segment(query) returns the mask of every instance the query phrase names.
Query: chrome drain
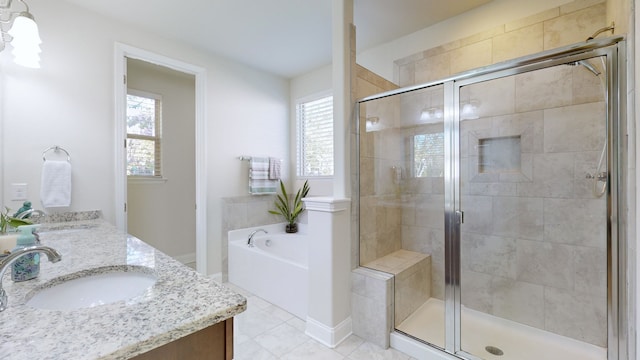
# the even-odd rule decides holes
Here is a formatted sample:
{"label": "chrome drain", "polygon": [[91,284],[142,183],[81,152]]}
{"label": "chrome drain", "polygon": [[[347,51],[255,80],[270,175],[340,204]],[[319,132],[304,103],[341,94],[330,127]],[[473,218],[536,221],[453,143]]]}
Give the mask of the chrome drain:
{"label": "chrome drain", "polygon": [[504,353],[500,348],[493,346],[486,346],[485,349],[488,352],[493,355],[500,356],[504,355]]}

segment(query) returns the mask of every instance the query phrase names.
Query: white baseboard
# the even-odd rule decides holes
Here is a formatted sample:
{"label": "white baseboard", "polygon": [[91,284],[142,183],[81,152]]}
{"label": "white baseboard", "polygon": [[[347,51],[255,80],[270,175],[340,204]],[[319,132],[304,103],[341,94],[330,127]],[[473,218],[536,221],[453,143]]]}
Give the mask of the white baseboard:
{"label": "white baseboard", "polygon": [[175,256],[174,255],[174,259],[182,263],[183,264],[187,265],[191,264],[196,263],[196,253],[194,252],[195,253],[191,253]]}
{"label": "white baseboard", "polygon": [[219,283],[223,283],[222,278],[223,277],[222,272],[217,272],[219,273],[215,273],[208,275],[208,277]]}
{"label": "white baseboard", "polygon": [[352,334],[352,321],[350,316],[335,327],[330,327],[314,319],[307,317],[306,322],[306,334],[327,347],[334,348],[347,338]]}

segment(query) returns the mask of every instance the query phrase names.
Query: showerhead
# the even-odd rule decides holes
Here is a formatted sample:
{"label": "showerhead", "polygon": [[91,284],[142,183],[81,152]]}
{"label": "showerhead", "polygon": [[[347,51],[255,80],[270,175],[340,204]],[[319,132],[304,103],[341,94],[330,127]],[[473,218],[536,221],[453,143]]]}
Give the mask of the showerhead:
{"label": "showerhead", "polygon": [[571,62],[567,63],[567,65],[576,66],[582,65],[583,66],[595,75],[597,76],[601,74],[601,72],[597,70],[594,66],[587,61],[585,60],[578,60],[580,61]]}

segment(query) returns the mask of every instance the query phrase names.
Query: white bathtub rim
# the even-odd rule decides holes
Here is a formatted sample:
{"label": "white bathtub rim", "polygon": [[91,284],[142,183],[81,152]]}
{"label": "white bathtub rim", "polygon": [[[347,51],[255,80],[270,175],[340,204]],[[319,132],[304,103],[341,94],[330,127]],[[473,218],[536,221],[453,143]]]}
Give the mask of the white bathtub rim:
{"label": "white bathtub rim", "polygon": [[253,247],[249,248],[247,244],[241,240],[235,240],[229,243],[230,246],[239,247],[246,247],[245,251],[248,251],[258,253],[262,256],[265,256],[269,258],[274,260],[283,262],[293,266],[295,266],[308,271],[308,264],[302,264],[286,258],[274,255],[274,254],[264,250],[258,247]]}
{"label": "white bathtub rim", "polygon": [[[232,230],[228,231],[228,241],[230,242],[235,240],[244,239],[246,244],[249,235],[254,231],[260,229],[266,230],[270,233],[285,233],[286,222],[281,223],[272,224],[264,225],[260,225],[252,227]],[[307,235],[307,225],[298,223],[298,227],[299,231],[293,234],[303,235]],[[259,234],[262,235],[262,233]]]}

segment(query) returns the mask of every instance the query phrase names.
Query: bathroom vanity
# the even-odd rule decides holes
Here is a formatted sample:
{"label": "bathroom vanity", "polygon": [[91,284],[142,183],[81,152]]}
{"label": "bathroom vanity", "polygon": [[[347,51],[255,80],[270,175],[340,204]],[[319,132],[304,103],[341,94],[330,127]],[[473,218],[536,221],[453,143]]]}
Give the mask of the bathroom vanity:
{"label": "bathroom vanity", "polygon": [[[48,263],[46,256],[41,256],[41,268],[39,277],[30,281],[14,283],[7,274],[2,281],[8,296],[8,308],[0,314],[0,353],[3,359],[141,359],[233,359],[233,317],[246,309],[246,299],[238,294],[185,266],[133,236],[125,234],[101,219],[44,223],[39,232],[42,244],[56,249],[63,257],[58,263]],[[69,291],[72,296],[57,304],[51,296],[44,297],[43,303],[34,303],[37,294],[53,288],[61,290],[66,297],[63,284],[82,278],[128,274],[138,272],[155,280],[151,285],[123,299],[94,306],[76,298],[104,290],[91,287],[91,279],[86,290]]]}

